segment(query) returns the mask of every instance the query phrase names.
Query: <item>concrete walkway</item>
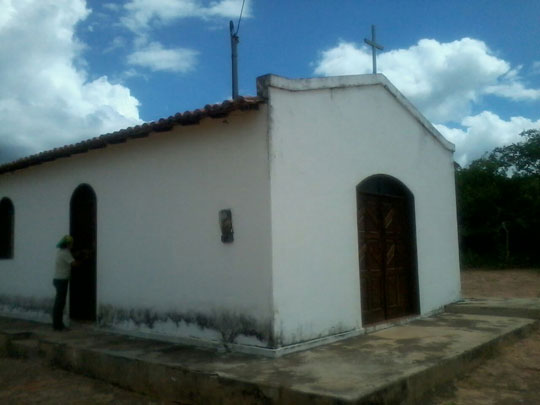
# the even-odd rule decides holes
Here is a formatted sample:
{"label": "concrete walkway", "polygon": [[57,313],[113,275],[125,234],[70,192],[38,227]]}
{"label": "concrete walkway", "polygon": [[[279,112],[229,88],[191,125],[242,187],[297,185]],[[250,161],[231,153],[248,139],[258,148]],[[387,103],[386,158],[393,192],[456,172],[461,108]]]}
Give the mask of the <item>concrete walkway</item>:
{"label": "concrete walkway", "polygon": [[54,365],[110,382],[119,386],[163,399],[196,404],[368,404],[421,403],[420,399],[437,387],[448,382],[508,341],[524,335],[538,325],[540,317],[540,299],[516,300],[467,300],[450,306],[445,313],[376,332],[274,359],[229,353],[222,353],[163,342],[123,336],[87,327],[75,327],[69,332],[53,332],[49,325],[0,317],[0,355],[19,356],[37,356]]}

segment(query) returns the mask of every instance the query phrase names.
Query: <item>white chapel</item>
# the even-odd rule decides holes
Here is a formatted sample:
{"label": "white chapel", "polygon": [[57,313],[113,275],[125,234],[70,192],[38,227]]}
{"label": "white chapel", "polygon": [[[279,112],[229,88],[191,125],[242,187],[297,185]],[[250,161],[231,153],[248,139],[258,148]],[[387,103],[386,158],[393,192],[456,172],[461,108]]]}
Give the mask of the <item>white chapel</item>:
{"label": "white chapel", "polygon": [[460,298],[460,286],[454,174],[453,147],[382,74],[292,80],[270,74],[257,79],[257,97],[242,97],[41,153],[0,166],[0,315],[51,322],[55,244],[63,234],[73,234],[76,248],[91,252],[83,267],[73,270],[66,316],[73,322],[85,322],[120,332],[207,346],[224,346],[239,351],[276,356],[440,311],[443,306]]}

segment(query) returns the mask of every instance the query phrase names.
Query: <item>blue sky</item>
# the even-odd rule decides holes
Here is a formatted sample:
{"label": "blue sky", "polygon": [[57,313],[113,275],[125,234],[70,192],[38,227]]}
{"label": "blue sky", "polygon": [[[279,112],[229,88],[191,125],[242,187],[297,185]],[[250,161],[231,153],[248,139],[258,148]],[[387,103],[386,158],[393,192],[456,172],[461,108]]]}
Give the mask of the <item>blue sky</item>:
{"label": "blue sky", "polygon": [[[371,72],[371,56],[362,39],[369,36],[371,23],[377,25],[377,40],[386,47],[378,56],[379,72],[385,74],[456,147],[456,160],[464,165],[494,147],[519,140],[518,133],[528,128],[540,128],[540,2],[536,0],[403,1],[319,0],[246,0],[239,36],[240,95],[255,95],[255,78],[268,72],[292,78],[367,73]],[[29,154],[224,100],[230,97],[230,63],[229,20],[238,21],[242,0],[0,0],[0,121],[0,163]]]}

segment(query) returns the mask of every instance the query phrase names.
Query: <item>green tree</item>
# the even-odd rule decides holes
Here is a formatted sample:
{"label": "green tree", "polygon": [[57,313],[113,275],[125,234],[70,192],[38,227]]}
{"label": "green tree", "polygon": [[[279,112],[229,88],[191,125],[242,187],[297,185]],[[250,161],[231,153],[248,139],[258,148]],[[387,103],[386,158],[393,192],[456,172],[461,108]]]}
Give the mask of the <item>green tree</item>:
{"label": "green tree", "polygon": [[456,179],[458,202],[458,209],[462,254],[462,260],[465,265],[540,265],[540,130],[529,130],[519,134],[525,139],[521,142],[498,148],[471,163],[467,168],[457,168]]}
{"label": "green tree", "polygon": [[540,176],[540,130],[536,129],[530,129],[519,134],[525,139],[521,142],[506,146],[495,148],[489,155],[489,159],[500,166],[500,170],[513,176]]}

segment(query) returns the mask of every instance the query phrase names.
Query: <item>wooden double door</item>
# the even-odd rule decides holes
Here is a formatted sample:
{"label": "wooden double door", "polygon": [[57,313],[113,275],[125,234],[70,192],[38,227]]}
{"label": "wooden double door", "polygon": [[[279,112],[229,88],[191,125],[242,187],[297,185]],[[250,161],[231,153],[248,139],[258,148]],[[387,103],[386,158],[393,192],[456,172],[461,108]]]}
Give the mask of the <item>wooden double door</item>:
{"label": "wooden double door", "polygon": [[[399,187],[390,188],[379,193],[365,192],[360,188],[357,193],[360,275],[363,325],[367,325],[418,313],[418,297],[415,238],[413,220],[414,216],[411,198],[405,189],[399,192]],[[392,194],[384,194],[384,191],[394,192]]]}

